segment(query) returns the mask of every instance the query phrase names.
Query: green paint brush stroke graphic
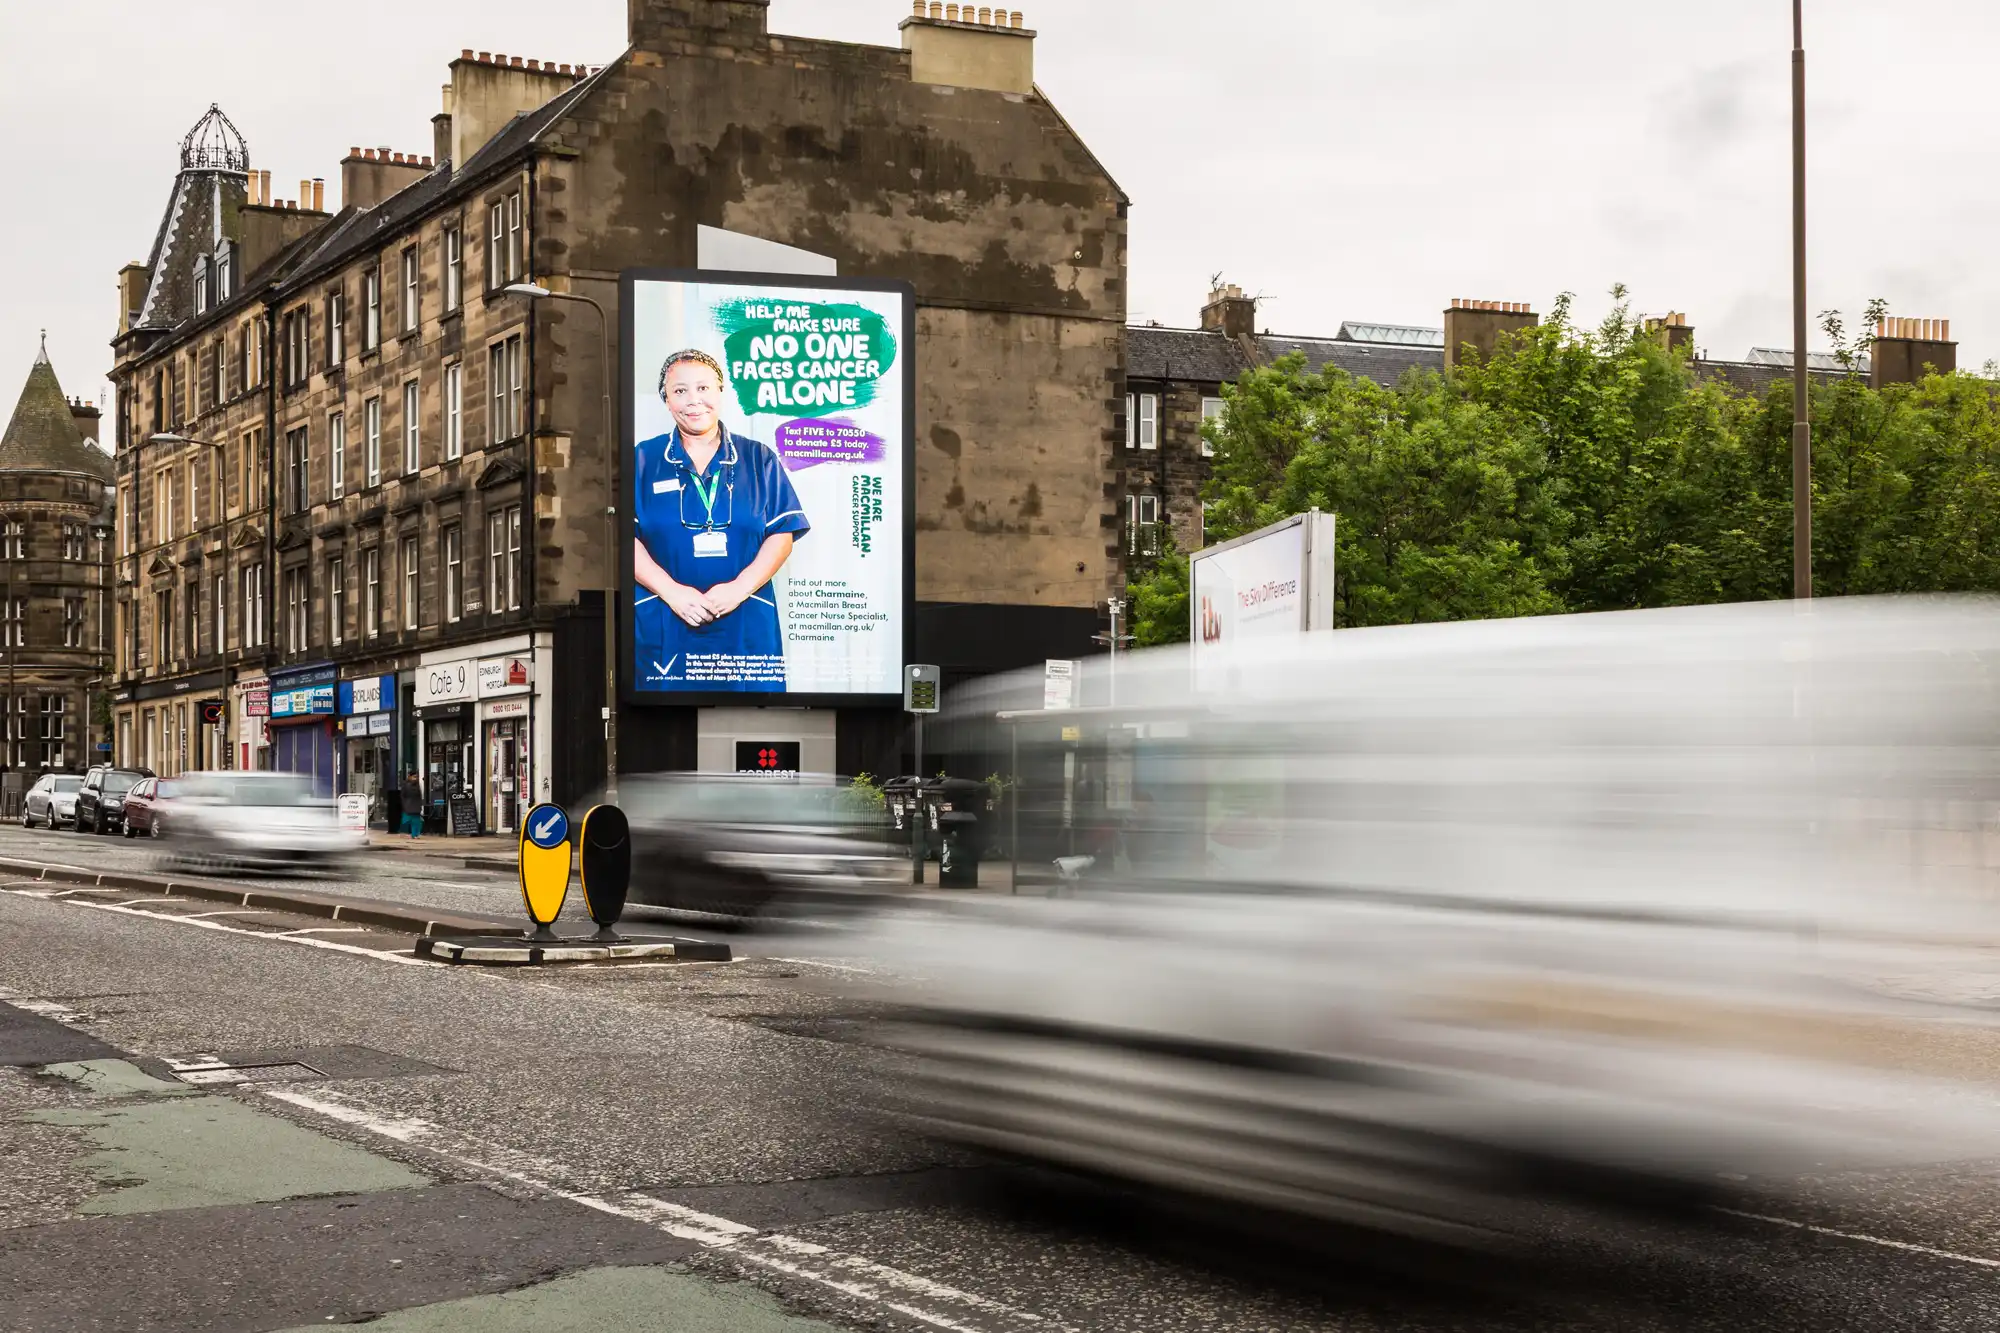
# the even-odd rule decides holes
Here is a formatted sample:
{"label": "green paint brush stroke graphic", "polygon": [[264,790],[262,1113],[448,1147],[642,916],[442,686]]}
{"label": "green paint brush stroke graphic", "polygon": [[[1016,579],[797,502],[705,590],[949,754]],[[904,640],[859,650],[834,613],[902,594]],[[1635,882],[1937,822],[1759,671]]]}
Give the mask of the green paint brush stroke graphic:
{"label": "green paint brush stroke graphic", "polygon": [[753,298],[721,303],[714,315],[723,334],[728,375],[744,413],[785,414],[797,418],[817,418],[847,412],[874,402],[880,382],[894,363],[898,345],[883,316],[859,305]]}

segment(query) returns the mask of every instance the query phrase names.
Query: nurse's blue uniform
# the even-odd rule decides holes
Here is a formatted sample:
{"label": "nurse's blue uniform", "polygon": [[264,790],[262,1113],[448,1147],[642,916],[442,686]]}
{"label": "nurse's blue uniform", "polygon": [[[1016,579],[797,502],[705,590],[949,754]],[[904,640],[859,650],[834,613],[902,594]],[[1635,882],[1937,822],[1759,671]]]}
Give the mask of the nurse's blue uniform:
{"label": "nurse's blue uniform", "polygon": [[[706,474],[696,474],[677,430],[640,443],[636,448],[635,521],[637,536],[656,563],[676,582],[702,592],[735,578],[753,562],[768,537],[783,533],[799,539],[811,529],[778,452],[763,443],[733,436],[722,426],[719,445]],[[690,626],[642,585],[635,590],[635,680],[639,690],[777,692],[785,690],[784,647],[774,589],[769,582],[729,614],[701,626]]]}

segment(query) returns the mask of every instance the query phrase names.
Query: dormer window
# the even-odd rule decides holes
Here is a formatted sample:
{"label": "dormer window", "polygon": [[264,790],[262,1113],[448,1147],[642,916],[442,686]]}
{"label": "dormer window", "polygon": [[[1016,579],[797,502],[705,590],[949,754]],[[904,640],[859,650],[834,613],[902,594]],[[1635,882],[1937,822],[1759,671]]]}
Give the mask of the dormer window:
{"label": "dormer window", "polygon": [[218,305],[231,299],[234,294],[234,283],[233,244],[225,241],[217,250],[215,260],[214,297]]}
{"label": "dormer window", "polygon": [[206,313],[210,306],[210,280],[208,263],[205,259],[196,262],[194,274],[194,305],[196,314]]}

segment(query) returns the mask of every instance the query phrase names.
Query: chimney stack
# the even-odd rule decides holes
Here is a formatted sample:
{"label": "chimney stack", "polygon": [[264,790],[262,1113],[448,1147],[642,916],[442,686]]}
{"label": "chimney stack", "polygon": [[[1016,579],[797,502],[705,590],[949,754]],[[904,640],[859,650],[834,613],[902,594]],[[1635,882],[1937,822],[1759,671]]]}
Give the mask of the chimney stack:
{"label": "chimney stack", "polygon": [[768,45],[768,0],[628,0],[628,44],[642,49],[659,50],[663,44],[687,40],[691,35],[703,44],[747,49],[760,48]]}
{"label": "chimney stack", "polygon": [[914,82],[1031,95],[1034,85],[1033,53],[1035,32],[1024,27],[1022,12],[965,4],[942,3],[938,0],[913,0],[912,13],[899,24],[904,48],[911,54],[911,77]]}
{"label": "chimney stack", "polygon": [[100,439],[100,410],[97,406],[79,398],[69,400],[69,410],[72,420],[78,431],[85,439],[94,441]]}
{"label": "chimney stack", "polygon": [[1255,338],[1256,298],[1247,297],[1239,285],[1230,284],[1214,289],[1201,312],[1200,327],[1205,331],[1221,332],[1232,339],[1241,340]]}
{"label": "chimney stack", "polygon": [[1957,368],[1957,343],[1951,340],[1949,320],[1891,317],[1878,322],[1871,351],[1870,386],[1879,390],[1888,384],[1914,384],[1932,371],[1942,374],[1952,374]]}
{"label": "chimney stack", "polygon": [[1503,340],[1538,324],[1538,318],[1526,303],[1454,298],[1450,307],[1444,313],[1445,362],[1447,369],[1454,369],[1464,361],[1466,350],[1470,349],[1473,361],[1489,362]]}
{"label": "chimney stack", "polygon": [[[445,86],[443,112],[433,120],[437,160],[453,162],[454,168],[461,166],[517,115],[536,110],[583,79],[584,68],[499,53],[464,51],[450,64],[451,82]],[[630,0],[634,6],[651,5],[658,0]]]}
{"label": "chimney stack", "polygon": [[393,153],[388,149],[363,149],[351,147],[348,156],[341,161],[342,207],[363,209],[373,208],[428,174],[432,159],[414,154]]}
{"label": "chimney stack", "polygon": [[1647,318],[1644,323],[1645,330],[1671,353],[1692,348],[1694,332],[1684,312],[1670,312],[1666,315]]}

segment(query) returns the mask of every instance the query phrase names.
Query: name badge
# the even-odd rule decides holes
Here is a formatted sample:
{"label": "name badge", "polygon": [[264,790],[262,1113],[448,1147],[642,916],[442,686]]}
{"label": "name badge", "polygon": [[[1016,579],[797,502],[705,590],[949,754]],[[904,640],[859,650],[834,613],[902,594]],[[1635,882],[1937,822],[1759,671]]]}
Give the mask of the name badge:
{"label": "name badge", "polygon": [[693,535],[693,555],[698,558],[723,557],[728,553],[726,532],[716,531],[701,531]]}
{"label": "name badge", "polygon": [[677,492],[682,489],[682,484],[679,478],[670,478],[653,483],[652,493],[659,494]]}

